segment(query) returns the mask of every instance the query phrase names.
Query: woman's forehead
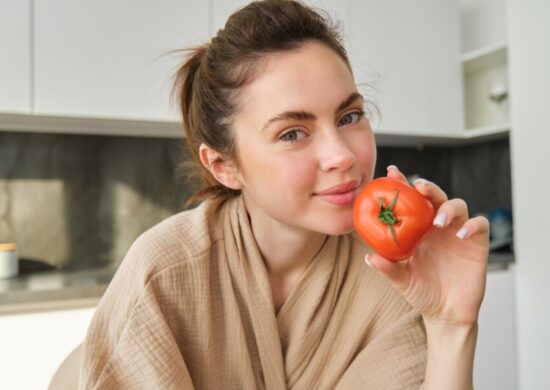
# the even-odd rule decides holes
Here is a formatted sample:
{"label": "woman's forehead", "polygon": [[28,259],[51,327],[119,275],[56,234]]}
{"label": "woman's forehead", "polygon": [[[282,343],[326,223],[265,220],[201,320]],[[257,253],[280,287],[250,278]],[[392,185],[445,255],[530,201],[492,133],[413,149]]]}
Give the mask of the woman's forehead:
{"label": "woman's forehead", "polygon": [[309,44],[308,46],[294,51],[275,54],[261,68],[262,70],[253,81],[244,87],[240,96],[242,105],[240,111],[244,114],[255,113],[262,117],[275,115],[281,112],[293,110],[305,110],[309,111],[323,107],[333,110],[345,99],[357,90],[351,72],[344,61],[334,51],[322,44]]}

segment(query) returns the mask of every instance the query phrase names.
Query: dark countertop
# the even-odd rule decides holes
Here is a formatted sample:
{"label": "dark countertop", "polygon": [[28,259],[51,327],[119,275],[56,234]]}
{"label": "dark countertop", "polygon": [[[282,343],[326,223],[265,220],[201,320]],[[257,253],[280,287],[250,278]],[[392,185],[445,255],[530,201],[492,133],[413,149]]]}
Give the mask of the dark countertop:
{"label": "dark countertop", "polygon": [[7,279],[0,279],[0,315],[51,310],[60,310],[68,308],[88,307],[97,305],[117,269],[110,267],[74,271],[63,271],[59,270],[45,271],[20,275],[16,277]]}
{"label": "dark countertop", "polygon": [[[55,310],[62,310],[89,307],[95,307],[101,298],[116,271],[114,267],[105,267],[92,269],[75,271],[68,271],[54,270],[25,274],[9,279],[0,279],[0,315]],[[488,272],[505,269],[514,261],[513,253],[496,253],[490,253]]]}

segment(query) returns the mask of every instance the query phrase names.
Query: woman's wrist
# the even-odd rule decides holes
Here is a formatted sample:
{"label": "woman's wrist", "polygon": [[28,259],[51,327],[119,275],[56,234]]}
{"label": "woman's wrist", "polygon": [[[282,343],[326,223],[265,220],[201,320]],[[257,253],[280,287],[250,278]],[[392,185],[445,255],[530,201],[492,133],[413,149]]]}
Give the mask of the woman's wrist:
{"label": "woman's wrist", "polygon": [[470,329],[477,328],[477,319],[472,322],[459,322],[441,319],[423,316],[423,320],[427,331],[431,330],[432,331],[437,332],[444,331],[448,332],[455,331],[462,331]]}
{"label": "woman's wrist", "polygon": [[444,389],[468,390],[473,388],[473,366],[478,329],[477,322],[461,324],[431,319],[424,319],[426,329],[428,344],[428,355],[425,381],[423,389],[427,390],[432,389]]}

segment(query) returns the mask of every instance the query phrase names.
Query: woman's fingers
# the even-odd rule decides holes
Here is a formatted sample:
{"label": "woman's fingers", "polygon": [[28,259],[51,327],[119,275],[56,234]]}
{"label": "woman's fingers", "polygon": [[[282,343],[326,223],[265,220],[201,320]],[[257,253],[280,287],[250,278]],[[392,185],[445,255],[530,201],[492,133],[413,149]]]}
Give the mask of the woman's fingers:
{"label": "woman's fingers", "polygon": [[[434,226],[442,228],[450,225],[456,220],[463,221],[468,219],[468,210],[467,205],[465,201],[459,198],[455,198],[450,200],[446,201],[437,209],[437,213],[433,223]],[[461,224],[464,222],[460,222]]]}
{"label": "woman's fingers", "polygon": [[457,237],[463,239],[467,239],[477,235],[487,239],[489,235],[490,225],[488,219],[482,216],[477,216],[466,221],[461,227],[457,233]]}
{"label": "woman's fingers", "polygon": [[417,179],[415,182],[415,186],[416,190],[429,199],[432,204],[437,211],[440,207],[444,202],[448,201],[448,196],[439,186],[434,183],[424,179]]}
{"label": "woman's fingers", "polygon": [[[437,212],[436,216],[434,220],[434,225],[438,227],[446,227],[451,225],[454,221],[458,221],[462,225],[457,232],[457,238],[465,239],[477,234],[488,234],[489,230],[489,221],[483,217],[469,218],[468,208],[466,202],[460,198],[456,198],[449,200],[447,195],[439,186],[434,183],[424,179],[417,179],[413,185],[419,192],[430,200]],[[405,175],[394,165],[387,166],[388,175],[386,176],[407,182]]]}
{"label": "woman's fingers", "polygon": [[475,235],[488,236],[490,227],[488,219],[482,216],[479,216],[469,219],[467,205],[465,201],[459,198],[455,198],[445,202],[440,206],[434,219],[434,226],[442,228],[449,226],[456,221],[458,222],[459,226],[456,236],[461,239],[466,239]]}
{"label": "woman's fingers", "polygon": [[400,172],[398,168],[394,165],[389,165],[387,168],[387,177],[388,177],[404,181],[408,183],[408,182],[404,174]]}

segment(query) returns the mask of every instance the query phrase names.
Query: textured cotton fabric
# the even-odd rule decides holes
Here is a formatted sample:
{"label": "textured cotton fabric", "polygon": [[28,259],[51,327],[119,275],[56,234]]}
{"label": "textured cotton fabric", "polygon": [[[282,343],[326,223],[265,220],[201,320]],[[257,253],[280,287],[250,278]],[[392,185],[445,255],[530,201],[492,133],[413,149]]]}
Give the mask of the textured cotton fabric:
{"label": "textured cotton fabric", "polygon": [[208,200],[196,208],[174,215],[145,232],[133,243],[98,306],[85,339],[80,376],[80,388],[87,389],[381,389],[418,389],[423,381],[426,363],[427,342],[423,319],[380,274],[366,266],[363,259],[369,248],[354,234],[327,237],[320,251],[310,263],[284,305],[276,314],[266,267],[254,238],[243,198],[239,196],[228,201]]}

